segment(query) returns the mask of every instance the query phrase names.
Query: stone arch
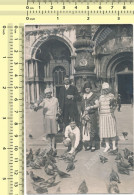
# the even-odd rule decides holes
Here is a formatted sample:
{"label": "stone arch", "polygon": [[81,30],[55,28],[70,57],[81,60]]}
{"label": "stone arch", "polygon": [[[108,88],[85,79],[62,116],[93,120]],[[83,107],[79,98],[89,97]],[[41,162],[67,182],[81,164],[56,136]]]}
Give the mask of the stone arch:
{"label": "stone arch", "polygon": [[109,78],[114,77],[115,73],[114,75],[114,70],[116,69],[117,65],[122,63],[123,62],[128,61],[132,62],[133,60],[133,56],[132,49],[128,48],[124,49],[121,49],[116,52],[111,56],[110,55],[110,60],[108,57],[107,59],[101,68],[102,72],[101,74],[103,78]]}
{"label": "stone arch", "polygon": [[111,29],[112,24],[111,26],[107,25],[100,25],[97,29],[93,36],[93,41],[95,41],[95,47],[97,47],[102,44],[104,43],[108,36],[110,36],[113,31],[112,27]]}
{"label": "stone arch", "polygon": [[37,51],[41,46],[43,44],[47,41],[52,40],[52,39],[57,40],[65,44],[68,48],[71,54],[71,56],[74,56],[75,55],[75,51],[73,46],[71,42],[66,36],[62,35],[63,36],[57,35],[48,35],[50,36],[46,35],[42,35],[38,37],[31,47],[32,48],[31,53],[31,57],[32,59],[36,59],[36,55]]}
{"label": "stone arch", "polygon": [[95,32],[93,36],[93,38],[92,38],[95,43],[95,47],[97,47],[101,45],[109,39],[111,39],[117,37],[117,38],[120,37],[133,37],[133,26],[131,25],[114,25],[110,24],[112,25],[102,25],[98,26],[98,27]]}

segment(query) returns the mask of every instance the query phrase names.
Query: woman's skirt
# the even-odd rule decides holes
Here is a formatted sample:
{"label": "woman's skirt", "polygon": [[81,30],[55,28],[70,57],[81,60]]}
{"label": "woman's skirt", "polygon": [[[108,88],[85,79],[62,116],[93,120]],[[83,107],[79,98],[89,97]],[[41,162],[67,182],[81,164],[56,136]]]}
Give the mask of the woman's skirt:
{"label": "woman's skirt", "polygon": [[114,116],[114,114],[113,116],[110,112],[109,114],[100,114],[100,138],[109,138],[116,137],[117,133],[117,129],[116,120]]}
{"label": "woman's skirt", "polygon": [[57,122],[54,116],[44,116],[44,133],[45,135],[50,134],[57,134],[57,129],[58,127]]}

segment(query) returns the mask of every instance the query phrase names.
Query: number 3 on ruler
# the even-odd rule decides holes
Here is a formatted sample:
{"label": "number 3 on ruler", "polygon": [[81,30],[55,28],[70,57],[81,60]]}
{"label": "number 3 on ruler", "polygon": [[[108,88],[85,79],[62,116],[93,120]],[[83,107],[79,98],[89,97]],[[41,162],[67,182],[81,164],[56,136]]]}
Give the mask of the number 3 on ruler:
{"label": "number 3 on ruler", "polygon": [[90,20],[90,17],[88,15],[87,20]]}

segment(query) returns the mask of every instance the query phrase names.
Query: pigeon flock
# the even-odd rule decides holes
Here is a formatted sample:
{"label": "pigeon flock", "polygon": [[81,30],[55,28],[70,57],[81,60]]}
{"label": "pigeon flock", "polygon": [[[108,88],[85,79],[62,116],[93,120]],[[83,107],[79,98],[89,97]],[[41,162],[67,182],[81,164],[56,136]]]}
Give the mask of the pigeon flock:
{"label": "pigeon flock", "polygon": [[[26,159],[26,164],[29,168],[26,173],[30,176],[30,181],[33,187],[33,190],[39,194],[44,194],[49,193],[49,188],[51,188],[55,186],[57,186],[57,190],[54,192],[58,194],[61,193],[61,189],[60,182],[58,178],[61,180],[64,178],[71,178],[71,174],[77,165],[77,161],[75,158],[76,154],[70,154],[66,152],[63,155],[59,156],[57,154],[57,150],[53,150],[52,147],[48,152],[46,149],[42,150],[39,147],[34,153],[31,147],[27,154]],[[133,152],[126,148],[124,149],[123,149],[122,153],[117,150],[116,151],[112,151],[112,150],[109,152],[107,157],[100,155],[99,154],[98,159],[102,165],[102,166],[109,161],[108,156],[111,155],[114,157],[115,164],[117,165],[117,173],[112,167],[111,173],[109,173],[109,182],[107,186],[107,192],[111,194],[116,192],[116,194],[120,193],[119,187],[118,185],[122,182],[120,178],[122,174],[126,175],[130,175],[130,171],[134,171],[134,156]],[[90,193],[87,186],[86,182],[87,181],[82,179],[82,180],[78,187],[77,194],[85,194]],[[48,175],[49,179],[44,178],[46,177],[41,177],[34,172],[35,169],[40,169],[42,170]],[[62,171],[59,166],[58,164],[59,160],[64,161],[66,168],[66,172]]]}

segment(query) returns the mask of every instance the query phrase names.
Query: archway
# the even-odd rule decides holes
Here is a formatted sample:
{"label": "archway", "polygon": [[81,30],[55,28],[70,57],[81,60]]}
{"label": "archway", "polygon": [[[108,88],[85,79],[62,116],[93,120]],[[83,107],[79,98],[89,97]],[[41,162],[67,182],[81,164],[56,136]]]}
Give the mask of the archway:
{"label": "archway", "polygon": [[103,65],[104,76],[107,80],[107,81],[111,82],[111,85],[114,90],[115,94],[118,94],[118,92],[121,96],[122,102],[123,104],[127,104],[131,103],[133,94],[133,53],[131,52],[120,52],[117,54],[112,56],[112,57],[107,64],[106,62],[104,67]]}
{"label": "archway", "polygon": [[38,59],[39,63],[38,64],[38,73],[39,81],[40,93],[43,93],[44,89],[47,86],[53,87],[53,89],[54,95],[58,97],[59,92],[59,88],[63,85],[63,82],[65,74],[71,75],[71,54],[70,50],[66,44],[56,39],[49,39],[43,43],[39,48],[36,53],[36,54],[35,58]]}

